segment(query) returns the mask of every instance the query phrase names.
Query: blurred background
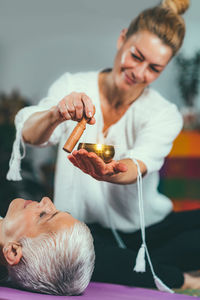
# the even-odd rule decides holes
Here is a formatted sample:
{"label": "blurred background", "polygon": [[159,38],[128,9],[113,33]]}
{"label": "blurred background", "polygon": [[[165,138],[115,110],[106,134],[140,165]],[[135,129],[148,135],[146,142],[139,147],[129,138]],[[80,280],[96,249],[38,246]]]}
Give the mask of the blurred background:
{"label": "blurred background", "polygon": [[[116,50],[116,42],[121,30],[129,25],[130,21],[142,10],[158,4],[158,0],[122,0],[33,0],[0,0],[0,189],[1,193],[0,204],[0,214],[4,215],[10,201],[16,197],[22,197],[39,200],[42,195],[53,195],[53,173],[56,154],[56,148],[34,150],[28,147],[27,154],[22,166],[23,172],[23,181],[15,183],[6,181],[5,176],[15,134],[13,122],[15,114],[21,107],[35,103],[45,96],[50,85],[61,75],[66,71],[71,72],[94,70],[112,67],[113,60]],[[200,41],[199,37],[200,23],[199,15],[200,7],[200,0],[191,0],[191,6],[184,16],[187,30],[184,44],[177,58],[172,60],[165,71],[153,85],[164,97],[177,104],[183,115],[185,121],[184,130],[178,138],[170,155],[167,159],[161,173],[160,190],[173,199],[175,210],[192,209],[200,206],[200,119],[199,115],[200,107],[199,85],[200,69]]]}

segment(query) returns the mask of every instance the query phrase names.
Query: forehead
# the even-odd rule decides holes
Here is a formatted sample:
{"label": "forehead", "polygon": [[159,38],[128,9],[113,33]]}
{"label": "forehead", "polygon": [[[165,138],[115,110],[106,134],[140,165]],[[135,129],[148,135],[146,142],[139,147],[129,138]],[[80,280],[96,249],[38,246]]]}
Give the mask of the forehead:
{"label": "forehead", "polygon": [[156,64],[166,64],[170,59],[172,55],[172,50],[168,45],[164,44],[162,40],[156,35],[150,32],[146,31],[141,31],[131,36],[126,42],[126,47],[130,47],[134,45],[135,51],[139,51],[145,58],[145,59],[155,63]]}

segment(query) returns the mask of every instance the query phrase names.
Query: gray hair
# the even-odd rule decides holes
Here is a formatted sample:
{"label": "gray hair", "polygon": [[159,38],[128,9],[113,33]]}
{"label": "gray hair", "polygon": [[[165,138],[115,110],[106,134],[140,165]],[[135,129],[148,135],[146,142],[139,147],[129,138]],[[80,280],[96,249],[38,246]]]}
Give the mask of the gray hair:
{"label": "gray hair", "polygon": [[23,256],[18,264],[13,266],[8,266],[9,277],[14,284],[25,289],[49,294],[60,295],[78,295],[82,293],[88,285],[91,278],[94,267],[95,254],[94,253],[93,239],[89,229],[83,222],[78,222],[68,230],[64,230],[53,233],[43,234],[35,238],[25,238],[21,239],[22,249]]}

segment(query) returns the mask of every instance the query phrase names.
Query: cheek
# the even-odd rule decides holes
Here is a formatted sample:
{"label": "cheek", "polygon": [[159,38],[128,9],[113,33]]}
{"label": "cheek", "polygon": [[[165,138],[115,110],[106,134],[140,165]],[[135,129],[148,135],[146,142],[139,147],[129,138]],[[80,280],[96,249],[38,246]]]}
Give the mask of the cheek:
{"label": "cheek", "polygon": [[128,51],[126,50],[122,51],[121,49],[117,54],[115,58],[114,65],[114,69],[117,71],[121,70],[122,67],[125,67],[126,64],[128,64]]}
{"label": "cheek", "polygon": [[130,67],[134,67],[135,65],[135,63],[132,56],[131,55],[131,51],[132,50],[128,49],[124,51],[121,56],[121,62],[120,62],[122,67],[126,68]]}
{"label": "cheek", "polygon": [[148,72],[147,77],[146,75],[146,79],[147,83],[150,83],[157,79],[160,75],[160,73]]}
{"label": "cheek", "polygon": [[123,52],[121,56],[121,64],[123,65],[128,63],[129,61],[129,50],[127,50]]}
{"label": "cheek", "polygon": [[34,225],[33,218],[33,217],[28,214],[26,215],[21,215],[14,218],[10,220],[6,221],[5,226],[5,232],[6,236],[15,240],[18,240],[23,237],[26,236],[30,235],[30,232],[33,232],[35,227]]}
{"label": "cheek", "polygon": [[16,237],[17,237],[26,230],[24,229],[27,228],[28,228],[26,223],[21,222],[20,218],[16,218],[13,220],[9,220],[5,222],[5,235],[10,238],[14,238],[16,241]]}

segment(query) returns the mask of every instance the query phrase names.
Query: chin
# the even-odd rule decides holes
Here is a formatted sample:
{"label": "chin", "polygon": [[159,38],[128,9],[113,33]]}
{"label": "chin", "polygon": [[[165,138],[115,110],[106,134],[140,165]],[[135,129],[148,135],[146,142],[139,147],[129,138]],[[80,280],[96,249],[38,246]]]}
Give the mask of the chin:
{"label": "chin", "polygon": [[122,71],[121,75],[120,73],[117,79],[116,77],[116,86],[117,86],[119,90],[124,91],[129,91],[134,88],[138,86],[139,84],[136,82],[128,82],[125,77]]}
{"label": "chin", "polygon": [[13,200],[12,200],[9,206],[7,213],[10,211],[19,210],[17,209],[22,209],[24,205],[24,202],[25,200],[21,198],[17,198]]}
{"label": "chin", "polygon": [[130,91],[134,88],[139,86],[140,85],[136,83],[132,84],[128,84],[125,80],[121,80],[118,85],[119,90],[126,92]]}

